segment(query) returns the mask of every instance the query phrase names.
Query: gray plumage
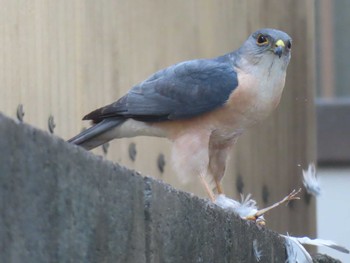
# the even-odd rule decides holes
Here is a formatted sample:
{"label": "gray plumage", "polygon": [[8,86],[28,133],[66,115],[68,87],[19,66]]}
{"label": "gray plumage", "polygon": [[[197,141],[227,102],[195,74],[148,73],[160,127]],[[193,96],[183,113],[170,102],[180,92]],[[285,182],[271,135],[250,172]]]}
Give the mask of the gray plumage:
{"label": "gray plumage", "polygon": [[114,103],[96,110],[90,113],[83,118],[86,120],[92,120],[97,123],[104,119],[116,117],[123,119],[128,118],[132,118],[136,120],[148,122],[184,119],[196,116],[212,110],[224,104],[232,92],[238,85],[237,75],[233,68],[233,62],[225,56],[213,59],[201,59],[184,62],[173,65],[156,73],[144,81],[134,87],[123,97]]}
{"label": "gray plumage", "polygon": [[128,119],[132,119],[145,122],[156,122],[191,118],[215,109],[223,105],[227,100],[232,92],[238,86],[237,74],[233,68],[233,62],[229,54],[212,59],[200,59],[182,62],[171,66],[157,72],[144,81],[135,86],[124,96],[115,102],[111,104],[93,111],[85,116],[82,120],[92,120],[95,125],[85,130],[76,136],[70,139],[68,142],[83,146],[84,148],[89,149],[99,146],[99,143],[88,144],[90,140],[119,125]]}

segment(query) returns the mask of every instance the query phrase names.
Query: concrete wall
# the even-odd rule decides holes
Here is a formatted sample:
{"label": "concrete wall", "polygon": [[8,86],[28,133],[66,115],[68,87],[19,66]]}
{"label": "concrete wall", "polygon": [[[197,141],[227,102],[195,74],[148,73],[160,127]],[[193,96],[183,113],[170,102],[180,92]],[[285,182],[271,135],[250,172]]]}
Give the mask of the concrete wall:
{"label": "concrete wall", "polygon": [[22,123],[18,123],[0,114],[0,262],[167,262],[256,262],[253,252],[253,241],[257,240],[259,248],[262,252],[262,262],[285,262],[284,242],[277,234],[265,228],[259,228],[253,223],[248,223],[204,200],[187,193],[178,191],[169,186],[150,178],[143,177],[136,173],[81,149],[70,145],[60,139]]}

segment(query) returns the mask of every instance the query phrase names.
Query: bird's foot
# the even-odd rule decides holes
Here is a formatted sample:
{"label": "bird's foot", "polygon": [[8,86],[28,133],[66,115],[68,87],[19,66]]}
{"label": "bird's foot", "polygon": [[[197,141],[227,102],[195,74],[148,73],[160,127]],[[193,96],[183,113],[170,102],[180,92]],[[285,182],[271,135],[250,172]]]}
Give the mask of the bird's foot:
{"label": "bird's foot", "polygon": [[282,204],[287,203],[292,200],[298,200],[301,198],[297,196],[301,191],[301,187],[299,190],[295,190],[295,189],[289,194],[282,199],[281,201],[277,202],[270,206],[257,211],[255,214],[245,217],[244,219],[253,221],[257,223],[259,225],[265,225],[265,221],[263,217],[264,214],[277,207],[281,205]]}

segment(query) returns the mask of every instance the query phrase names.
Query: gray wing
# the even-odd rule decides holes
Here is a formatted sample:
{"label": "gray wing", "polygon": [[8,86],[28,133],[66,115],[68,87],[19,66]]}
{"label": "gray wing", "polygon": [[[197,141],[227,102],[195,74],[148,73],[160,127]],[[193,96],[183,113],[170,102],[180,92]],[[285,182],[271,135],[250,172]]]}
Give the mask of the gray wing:
{"label": "gray wing", "polygon": [[169,67],[156,73],[149,78],[134,87],[123,97],[116,102],[94,111],[85,116],[84,119],[90,119],[97,123],[107,118],[131,118],[143,121],[160,121],[182,119],[193,117],[213,110],[225,104],[231,94],[238,85],[237,74],[233,68],[233,64],[226,55],[215,59],[202,59],[183,62]]}

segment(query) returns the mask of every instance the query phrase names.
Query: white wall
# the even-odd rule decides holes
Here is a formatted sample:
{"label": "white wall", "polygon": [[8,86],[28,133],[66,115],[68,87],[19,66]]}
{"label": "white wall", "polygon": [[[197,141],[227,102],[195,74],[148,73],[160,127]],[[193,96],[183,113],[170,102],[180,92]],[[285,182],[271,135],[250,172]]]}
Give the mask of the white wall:
{"label": "white wall", "polygon": [[[317,226],[318,238],[329,239],[350,249],[350,167],[344,167],[342,168],[322,168],[318,170],[318,177],[321,185],[322,191],[321,195],[317,199]],[[325,248],[320,248],[318,252],[327,254],[344,262],[350,262],[350,255],[341,253],[331,249]]]}

